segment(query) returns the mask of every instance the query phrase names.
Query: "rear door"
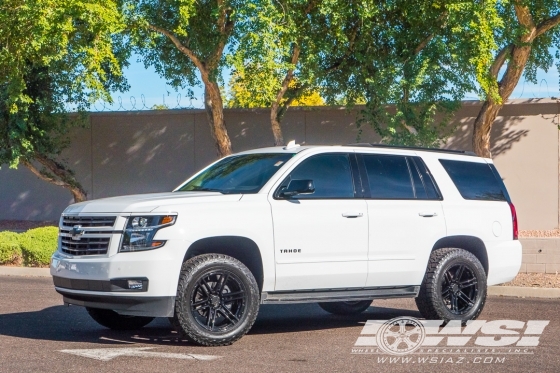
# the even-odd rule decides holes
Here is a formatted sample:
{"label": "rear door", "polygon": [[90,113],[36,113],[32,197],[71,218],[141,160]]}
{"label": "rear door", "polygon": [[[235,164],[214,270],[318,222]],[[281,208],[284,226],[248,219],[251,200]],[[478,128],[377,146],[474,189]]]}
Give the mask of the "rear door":
{"label": "rear door", "polygon": [[367,273],[368,233],[367,206],[365,200],[356,197],[357,185],[359,181],[356,161],[353,153],[343,152],[313,155],[305,159],[291,171],[286,179],[276,188],[276,192],[293,180],[313,180],[316,191],[312,194],[295,196],[288,198],[281,198],[275,193],[269,196],[269,201],[272,208],[276,265],[276,290],[328,289],[361,287],[365,285]]}
{"label": "rear door", "polygon": [[359,154],[359,162],[365,185],[369,219],[369,227],[368,274],[366,286],[382,286],[417,285],[421,283],[425,271],[428,258],[436,241],[446,235],[446,227],[441,202],[441,195],[427,168],[420,157],[406,155],[374,154]]}

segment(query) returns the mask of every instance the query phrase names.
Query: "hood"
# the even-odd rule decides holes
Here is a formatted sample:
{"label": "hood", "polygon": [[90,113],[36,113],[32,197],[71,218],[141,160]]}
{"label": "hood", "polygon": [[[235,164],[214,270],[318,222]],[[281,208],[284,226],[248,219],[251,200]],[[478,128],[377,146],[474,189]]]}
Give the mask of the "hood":
{"label": "hood", "polygon": [[148,213],[160,206],[165,205],[176,205],[186,203],[192,203],[226,201],[237,201],[243,196],[239,194],[226,195],[216,192],[169,192],[165,193],[140,194],[105,198],[78,203],[68,206],[63,213]]}

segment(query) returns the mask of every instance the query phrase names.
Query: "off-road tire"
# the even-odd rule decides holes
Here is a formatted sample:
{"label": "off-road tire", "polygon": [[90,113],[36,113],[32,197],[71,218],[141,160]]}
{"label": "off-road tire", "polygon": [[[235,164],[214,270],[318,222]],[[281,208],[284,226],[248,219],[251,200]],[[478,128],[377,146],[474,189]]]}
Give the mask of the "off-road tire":
{"label": "off-road tire", "polygon": [[139,329],[147,325],[154,319],[153,317],[135,316],[122,315],[112,310],[85,307],[88,313],[98,324],[113,330],[134,330]]}
{"label": "off-road tire", "polygon": [[[258,284],[250,270],[242,263],[236,259],[226,255],[218,254],[205,254],[189,259],[183,263],[179,280],[176,297],[174,315],[170,321],[180,335],[197,344],[207,346],[219,346],[230,345],[248,332],[252,326],[258,314],[260,296]],[[203,325],[204,318],[211,320],[211,310],[214,310],[214,319],[225,323],[221,330],[214,331],[214,323],[207,321],[213,325]],[[220,281],[228,282],[225,286],[219,286]],[[225,314],[233,315],[233,318],[227,319]],[[233,301],[228,300],[236,297],[244,297]],[[221,280],[220,274],[224,274],[225,279]],[[231,294],[242,293],[235,296],[227,296]],[[204,309],[194,309],[198,307],[207,307]],[[209,294],[205,294],[205,288]]]}
{"label": "off-road tire", "polygon": [[364,311],[370,306],[373,300],[365,300],[361,301],[356,301],[344,302],[346,301],[338,302],[322,302],[318,303],[321,308],[326,311],[333,314],[340,315],[350,315],[362,313]]}
{"label": "off-road tire", "polygon": [[[430,257],[425,275],[418,295],[415,299],[418,308],[423,317],[427,319],[448,321],[453,320],[460,320],[464,321],[476,319],[482,311],[485,304],[487,293],[487,279],[485,270],[476,256],[466,250],[455,248],[442,248],[433,251]],[[456,305],[453,313],[453,297],[465,307],[461,312]],[[454,278],[457,273],[454,268],[458,269],[464,265],[463,275],[458,278]],[[468,278],[477,280],[474,285],[461,287],[468,283]],[[469,292],[470,297],[464,298],[465,293],[455,292],[457,288],[461,291]],[[468,302],[462,299],[469,299],[473,302]]]}

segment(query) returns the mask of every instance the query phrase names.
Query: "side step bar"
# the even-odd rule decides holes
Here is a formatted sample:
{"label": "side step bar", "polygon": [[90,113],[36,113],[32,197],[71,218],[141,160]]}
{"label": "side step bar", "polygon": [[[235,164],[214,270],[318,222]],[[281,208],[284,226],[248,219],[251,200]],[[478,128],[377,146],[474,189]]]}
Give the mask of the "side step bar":
{"label": "side step bar", "polygon": [[270,292],[263,292],[261,296],[261,304],[267,304],[296,303],[331,302],[340,301],[352,301],[376,299],[401,298],[416,297],[421,286],[399,286],[397,287],[383,287],[351,289],[317,290],[286,291]]}

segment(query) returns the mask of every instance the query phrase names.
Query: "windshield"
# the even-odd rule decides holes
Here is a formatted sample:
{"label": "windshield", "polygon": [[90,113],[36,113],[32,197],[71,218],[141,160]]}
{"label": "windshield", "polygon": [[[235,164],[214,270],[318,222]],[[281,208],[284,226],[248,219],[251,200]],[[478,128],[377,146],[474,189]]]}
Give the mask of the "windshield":
{"label": "windshield", "polygon": [[226,194],[239,193],[247,194],[252,193],[257,193],[263,186],[285,162],[291,158],[294,154],[278,153],[255,154],[237,155],[225,158],[210,167],[176,190],[179,191],[214,191]]}

